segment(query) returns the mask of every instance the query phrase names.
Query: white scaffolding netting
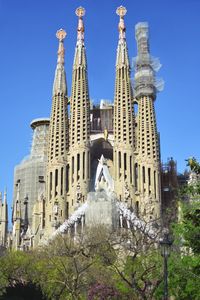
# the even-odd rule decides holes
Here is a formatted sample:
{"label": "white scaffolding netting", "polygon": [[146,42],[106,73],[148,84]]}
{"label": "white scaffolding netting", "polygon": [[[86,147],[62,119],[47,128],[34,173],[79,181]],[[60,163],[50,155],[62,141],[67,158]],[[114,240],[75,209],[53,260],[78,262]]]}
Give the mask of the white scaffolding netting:
{"label": "white scaffolding netting", "polygon": [[78,208],[60,227],[53,233],[51,238],[53,238],[60,234],[64,233],[69,229],[78,221],[84,216],[87,206],[87,202],[86,202]]}
{"label": "white scaffolding netting", "polygon": [[132,59],[132,67],[135,71],[134,79],[132,83],[136,95],[143,93],[150,93],[154,94],[163,90],[164,86],[164,79],[156,79],[155,73],[158,72],[162,65],[161,64],[158,58],[156,58],[150,55],[149,46],[149,28],[148,23],[142,22],[135,25],[135,34],[137,43],[137,47],[138,51],[137,56]]}
{"label": "white scaffolding netting", "polygon": [[155,240],[158,239],[158,232],[153,227],[151,224],[148,224],[139,218],[137,216],[134,211],[132,212],[128,209],[126,204],[122,202],[117,202],[117,206],[122,217],[123,216],[129,223],[127,224],[128,228],[131,224],[134,230],[139,230],[150,238]]}
{"label": "white scaffolding netting", "polygon": [[[146,235],[151,239],[155,240],[157,242],[159,241],[159,237],[158,232],[152,225],[145,222],[139,218],[137,216],[133,210],[133,212],[128,208],[127,207],[126,203],[116,201],[116,209],[118,210],[119,214],[119,219],[120,227],[123,227],[121,219],[122,216],[127,222],[127,229],[133,228],[131,229],[137,230]],[[77,222],[81,220],[84,216],[88,207],[88,203],[86,202],[79,207],[69,218],[69,219],[64,222],[52,235],[49,240],[53,240],[54,238],[60,234],[68,232],[76,223],[77,226]]]}

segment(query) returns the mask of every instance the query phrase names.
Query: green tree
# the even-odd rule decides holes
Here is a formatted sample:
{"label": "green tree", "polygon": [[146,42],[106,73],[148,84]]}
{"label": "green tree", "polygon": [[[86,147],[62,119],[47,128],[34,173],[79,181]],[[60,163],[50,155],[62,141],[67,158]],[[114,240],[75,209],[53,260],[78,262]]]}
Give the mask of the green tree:
{"label": "green tree", "polygon": [[27,252],[15,251],[7,251],[4,255],[0,257],[0,293],[1,295],[5,293],[6,289],[6,288],[10,287],[15,286],[18,284],[25,284],[29,282],[32,282],[33,278],[32,273],[33,275],[34,261],[34,256],[32,252],[26,253]]}
{"label": "green tree", "polygon": [[123,292],[128,298],[126,299],[140,299],[147,300],[154,299],[155,292],[158,287],[162,281],[162,265],[161,258],[157,242],[141,232],[132,228],[123,232],[118,240],[119,244],[119,250],[118,259],[111,265],[116,274],[116,280],[119,290]]}
{"label": "green tree", "polygon": [[170,258],[169,275],[169,284],[171,292],[176,298],[176,299],[185,300],[189,299],[194,300],[200,299],[200,292],[199,288],[200,284],[200,182],[198,174],[199,174],[200,166],[196,159],[187,160],[192,172],[195,172],[197,176],[195,181],[189,184],[186,184],[181,190],[179,194],[180,198],[180,219],[179,223],[173,226],[174,238],[174,248]]}
{"label": "green tree", "polygon": [[56,237],[47,247],[43,247],[38,253],[35,263],[36,280],[46,295],[51,299],[87,299],[87,292],[91,286],[97,283],[102,284],[106,284],[113,281],[110,266],[116,258],[116,255],[114,250],[110,243],[109,236],[111,233],[103,228],[94,228],[91,230],[85,231],[84,235],[71,238],[69,235]]}

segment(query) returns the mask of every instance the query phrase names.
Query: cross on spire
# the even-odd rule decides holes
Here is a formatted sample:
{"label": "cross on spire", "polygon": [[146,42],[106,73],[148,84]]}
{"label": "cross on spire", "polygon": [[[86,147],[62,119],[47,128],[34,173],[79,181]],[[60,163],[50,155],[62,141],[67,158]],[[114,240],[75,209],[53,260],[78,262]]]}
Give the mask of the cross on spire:
{"label": "cross on spire", "polygon": [[84,27],[83,18],[82,18],[85,14],[85,10],[84,8],[80,6],[80,7],[77,8],[75,12],[75,13],[78,17],[79,18],[78,21],[77,36],[77,41],[84,41]]}
{"label": "cross on spire", "polygon": [[65,30],[63,29],[61,29],[56,32],[56,37],[57,37],[59,41],[58,56],[58,61],[57,59],[58,64],[64,64],[64,57],[65,51],[63,42],[67,34]]}
{"label": "cross on spire", "polygon": [[116,13],[120,18],[118,26],[119,34],[119,38],[121,39],[125,39],[125,33],[126,29],[124,21],[124,16],[126,15],[127,11],[127,9],[125,7],[121,6],[117,8]]}

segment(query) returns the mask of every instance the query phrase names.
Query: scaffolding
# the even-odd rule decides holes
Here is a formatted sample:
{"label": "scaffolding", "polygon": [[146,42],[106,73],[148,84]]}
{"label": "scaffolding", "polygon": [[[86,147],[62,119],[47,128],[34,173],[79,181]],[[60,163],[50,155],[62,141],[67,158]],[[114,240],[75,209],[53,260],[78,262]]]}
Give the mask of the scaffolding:
{"label": "scaffolding", "polygon": [[23,159],[20,164],[15,167],[14,174],[14,185],[13,206],[14,209],[17,196],[17,192],[19,189],[19,200],[21,211],[22,225],[25,220],[25,205],[28,200],[28,214],[29,226],[32,222],[32,215],[33,207],[39,196],[44,193],[45,185],[45,176],[47,161],[48,140],[49,124],[49,119],[47,118],[33,120],[30,125],[33,130],[31,149],[30,154]]}
{"label": "scaffolding", "polygon": [[133,82],[133,86],[134,94],[135,98],[142,96],[148,96],[146,95],[152,96],[155,100],[156,96],[156,93],[163,90],[164,86],[164,81],[161,79],[156,79],[155,73],[158,72],[161,66],[159,59],[155,58],[150,55],[149,44],[149,28],[147,22],[141,22],[135,25],[135,33],[137,44],[138,54],[133,60],[133,66],[135,70],[135,74]]}

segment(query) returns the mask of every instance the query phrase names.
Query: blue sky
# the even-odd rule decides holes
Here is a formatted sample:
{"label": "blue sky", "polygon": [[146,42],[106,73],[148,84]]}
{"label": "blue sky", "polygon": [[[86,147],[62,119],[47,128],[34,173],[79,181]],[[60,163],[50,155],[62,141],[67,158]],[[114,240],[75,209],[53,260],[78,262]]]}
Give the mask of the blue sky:
{"label": "blue sky", "polygon": [[0,35],[1,39],[0,56],[0,88],[1,92],[0,127],[0,191],[7,185],[8,191],[8,198],[11,204],[12,198],[13,174],[14,168],[30,150],[31,134],[30,121],[35,118],[49,116],[51,107],[51,97],[58,45],[55,34],[58,29],[65,28],[68,34],[65,41],[66,55],[66,67],[68,90],[70,95],[72,66],[76,39],[77,18],[74,13],[75,9],[80,5],[86,8],[85,25],[85,41],[87,54],[90,97],[96,101],[102,98],[113,99],[115,74],[115,61],[118,36],[118,17],[115,13],[117,6],[125,5],[128,11],[125,20],[127,31],[127,40],[130,58],[136,55],[136,44],[134,34],[134,25],[140,21],[148,21],[150,28],[150,47],[152,55],[161,59],[162,67],[157,76],[165,80],[165,90],[158,94],[156,102],[157,124],[161,137],[161,153],[163,162],[172,156],[178,162],[178,171],[184,171],[186,158],[192,155],[199,159],[200,142],[199,131],[200,98],[199,94],[200,78],[200,0],[142,0],[81,0],[36,0],[32,1],[22,0],[15,1],[9,0],[0,0]]}

